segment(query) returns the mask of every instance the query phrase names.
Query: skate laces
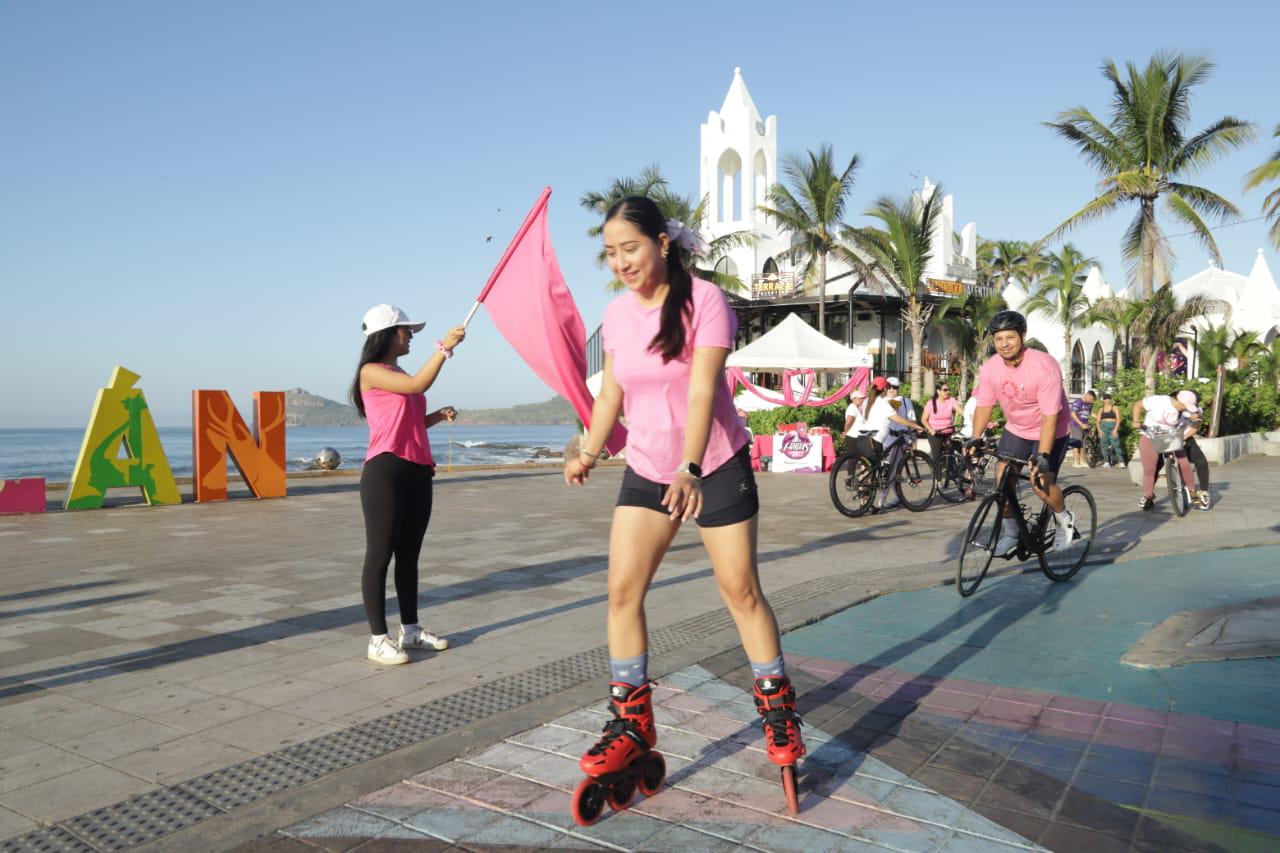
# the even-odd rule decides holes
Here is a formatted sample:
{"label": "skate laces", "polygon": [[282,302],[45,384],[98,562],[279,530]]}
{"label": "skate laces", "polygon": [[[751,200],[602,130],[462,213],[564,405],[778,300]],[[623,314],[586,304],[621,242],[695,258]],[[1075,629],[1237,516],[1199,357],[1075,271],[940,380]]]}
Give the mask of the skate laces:
{"label": "skate laces", "polygon": [[790,725],[794,724],[798,730],[802,722],[800,715],[793,710],[778,709],[765,711],[762,714],[763,719],[762,723],[767,737],[771,740],[773,746],[780,747],[788,746],[791,742],[791,736]]}
{"label": "skate laces", "polygon": [[636,738],[636,734],[633,730],[635,724],[621,718],[615,718],[605,723],[602,730],[603,736],[595,745],[588,750],[588,754],[599,755],[606,753],[619,738],[626,736]]}

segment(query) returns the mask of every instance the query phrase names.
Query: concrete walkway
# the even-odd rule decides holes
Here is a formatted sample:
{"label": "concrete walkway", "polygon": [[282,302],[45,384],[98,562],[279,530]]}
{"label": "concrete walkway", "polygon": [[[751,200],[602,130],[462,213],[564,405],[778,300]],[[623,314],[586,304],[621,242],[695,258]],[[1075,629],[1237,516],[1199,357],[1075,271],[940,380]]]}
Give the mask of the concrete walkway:
{"label": "concrete walkway", "polygon": [[[0,840],[0,849],[231,847],[280,829],[587,707],[597,710],[607,655],[603,648],[607,525],[621,469],[602,469],[585,490],[565,488],[554,470],[443,474],[424,556],[423,622],[455,643],[448,652],[417,656],[411,665],[383,671],[363,660],[365,630],[357,587],[364,533],[353,478],[292,480],[290,499],[160,508],[126,507],[95,512],[0,519]],[[785,625],[796,627],[882,592],[931,586],[951,576],[958,539],[971,507],[938,505],[921,515],[901,511],[850,522],[831,509],[822,476],[763,475],[761,557],[764,581]],[[1160,504],[1154,514],[1136,512],[1136,495],[1119,471],[1068,472],[1066,479],[1086,481],[1099,500],[1099,558],[1124,560],[1231,546],[1280,543],[1280,518],[1269,495],[1280,461],[1267,458],[1219,469],[1220,506],[1177,520]],[[681,531],[648,600],[655,674],[724,678],[744,663],[693,528]],[[948,824],[948,839],[974,834],[967,826]],[[739,692],[745,682],[734,676],[724,686]]]}

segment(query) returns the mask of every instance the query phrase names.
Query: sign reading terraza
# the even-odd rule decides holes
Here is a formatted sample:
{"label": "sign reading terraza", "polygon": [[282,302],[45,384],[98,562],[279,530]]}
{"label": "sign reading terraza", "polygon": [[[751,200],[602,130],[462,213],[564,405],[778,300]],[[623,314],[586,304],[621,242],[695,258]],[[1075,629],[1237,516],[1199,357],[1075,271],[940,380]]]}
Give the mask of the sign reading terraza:
{"label": "sign reading terraza", "polygon": [[751,293],[752,299],[786,298],[795,295],[799,283],[796,274],[788,271],[787,273],[770,273],[753,275],[751,282]]}

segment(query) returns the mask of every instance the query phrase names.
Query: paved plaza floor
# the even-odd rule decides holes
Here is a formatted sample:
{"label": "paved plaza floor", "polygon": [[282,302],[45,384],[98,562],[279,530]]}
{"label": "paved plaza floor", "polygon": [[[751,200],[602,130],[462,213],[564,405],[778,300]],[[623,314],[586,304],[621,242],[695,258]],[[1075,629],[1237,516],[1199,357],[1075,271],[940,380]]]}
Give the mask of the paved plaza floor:
{"label": "paved plaza floor", "polygon": [[102,511],[0,519],[0,850],[39,849],[414,848],[439,849],[1038,849],[1275,849],[1280,751],[1268,659],[1139,671],[1118,663],[1127,646],[1173,612],[1218,604],[1221,596],[1270,597],[1280,519],[1270,488],[1280,460],[1253,457],[1216,469],[1216,510],[1175,519],[1164,504],[1144,514],[1122,472],[1067,470],[1066,480],[1087,483],[1099,501],[1098,564],[1059,586],[1034,573],[993,578],[969,601],[945,586],[971,504],[845,520],[830,507],[824,476],[762,475],[761,567],[803,700],[811,752],[802,764],[802,813],[786,817],[776,774],[761,753],[744,660],[694,528],[681,531],[647,601],[669,788],[586,830],[573,826],[567,812],[575,760],[603,721],[605,569],[608,520],[621,469],[601,469],[586,489],[566,489],[555,469],[461,472],[438,477],[436,508],[424,551],[423,623],[454,641],[447,652],[417,654],[409,666],[381,670],[363,659],[366,629],[357,586],[364,534],[353,477],[291,480],[288,499],[157,508],[129,505]]}

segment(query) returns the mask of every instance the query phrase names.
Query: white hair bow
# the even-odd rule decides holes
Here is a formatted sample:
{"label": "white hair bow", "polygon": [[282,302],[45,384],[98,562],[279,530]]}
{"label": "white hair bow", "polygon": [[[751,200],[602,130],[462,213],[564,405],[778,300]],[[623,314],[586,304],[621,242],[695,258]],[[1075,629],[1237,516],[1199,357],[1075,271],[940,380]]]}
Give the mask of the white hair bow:
{"label": "white hair bow", "polygon": [[674,219],[666,220],[667,232],[669,238],[693,255],[700,256],[705,255],[707,248],[705,241],[696,231],[686,226],[678,220]]}

